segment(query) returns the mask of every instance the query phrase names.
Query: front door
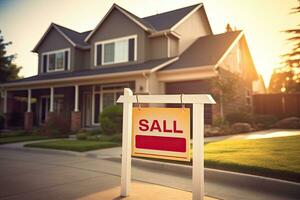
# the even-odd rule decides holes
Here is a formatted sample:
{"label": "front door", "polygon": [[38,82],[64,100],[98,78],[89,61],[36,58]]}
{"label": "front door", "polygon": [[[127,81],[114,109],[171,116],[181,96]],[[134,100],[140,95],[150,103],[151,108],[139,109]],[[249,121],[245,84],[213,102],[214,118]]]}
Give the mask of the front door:
{"label": "front door", "polygon": [[84,92],[83,95],[83,124],[86,128],[87,127],[92,125],[92,97],[91,92]]}
{"label": "front door", "polygon": [[40,115],[39,122],[41,124],[45,123],[45,122],[47,118],[48,113],[50,105],[50,102],[48,97],[41,97],[40,111]]}

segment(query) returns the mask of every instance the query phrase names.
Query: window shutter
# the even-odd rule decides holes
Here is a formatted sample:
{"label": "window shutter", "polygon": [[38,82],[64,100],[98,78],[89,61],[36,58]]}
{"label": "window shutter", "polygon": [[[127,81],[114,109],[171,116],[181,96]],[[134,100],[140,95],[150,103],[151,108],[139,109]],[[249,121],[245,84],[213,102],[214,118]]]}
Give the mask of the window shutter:
{"label": "window shutter", "polygon": [[65,65],[64,68],[66,72],[68,70],[69,62],[69,51],[65,51],[65,55],[64,58],[65,62],[64,63]]}
{"label": "window shutter", "polygon": [[48,56],[49,55],[43,55],[42,71],[42,73],[46,73],[47,71]]}
{"label": "window shutter", "polygon": [[128,60],[130,61],[134,61],[134,59],[135,55],[134,57],[135,52],[135,48],[134,50],[135,46],[135,41],[134,40],[136,39],[131,38],[133,39],[129,39],[129,45],[127,46],[129,46],[128,50],[129,48],[128,53]]}
{"label": "window shutter", "polygon": [[101,45],[97,45],[96,49],[97,48],[96,50],[97,52],[96,56],[97,56],[96,62],[97,61],[96,65],[99,66],[101,65],[102,57],[102,45],[100,44]]}

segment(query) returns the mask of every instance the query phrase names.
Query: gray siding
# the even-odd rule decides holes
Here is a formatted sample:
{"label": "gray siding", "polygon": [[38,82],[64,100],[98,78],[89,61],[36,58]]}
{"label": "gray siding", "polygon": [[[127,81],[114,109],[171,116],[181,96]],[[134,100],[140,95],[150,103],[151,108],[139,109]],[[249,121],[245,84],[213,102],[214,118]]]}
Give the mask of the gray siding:
{"label": "gray siding", "polygon": [[70,43],[59,33],[53,28],[52,28],[39,46],[37,50],[38,56],[38,71],[39,75],[41,73],[42,65],[42,53],[43,53],[56,50],[70,48],[70,62],[71,70],[73,69],[74,63],[74,48],[71,43]]}
{"label": "gray siding", "polygon": [[164,58],[168,56],[168,40],[166,36],[161,36],[159,37],[151,38],[150,41],[150,47],[149,58],[152,59],[157,59]]}
{"label": "gray siding", "polygon": [[147,36],[147,33],[140,27],[132,21],[126,16],[115,9],[110,14],[106,20],[102,23],[100,27],[94,34],[90,39],[89,43],[91,44],[91,48],[90,65],[91,67],[95,67],[94,65],[94,61],[95,43],[98,42],[111,39],[129,36],[133,35],[137,35],[137,62],[143,62],[148,59],[147,58],[146,54],[148,46],[149,40]]}

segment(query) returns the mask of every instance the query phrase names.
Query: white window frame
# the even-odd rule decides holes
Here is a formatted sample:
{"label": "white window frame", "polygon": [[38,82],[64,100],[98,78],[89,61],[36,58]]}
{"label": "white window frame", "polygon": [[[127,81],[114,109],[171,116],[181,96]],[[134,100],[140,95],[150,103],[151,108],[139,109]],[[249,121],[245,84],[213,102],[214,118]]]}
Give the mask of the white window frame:
{"label": "white window frame", "polygon": [[[43,125],[46,123],[44,122],[43,124],[42,119],[42,99],[46,99],[47,103],[46,104],[46,112],[45,121],[46,121],[48,116],[47,116],[49,112],[48,101],[50,101],[50,96],[48,95],[42,95],[41,97],[40,95],[39,102],[39,117],[38,115],[39,120],[38,121],[39,125]],[[58,95],[54,95],[54,99],[57,98],[64,98],[65,100],[65,96],[62,94],[56,94]]]}
{"label": "white window frame", "polygon": [[[41,67],[43,72],[44,74],[45,72],[43,71],[44,69],[44,65],[43,67],[44,61],[44,55],[47,55],[46,73],[52,72],[63,71],[65,71],[65,54],[64,52],[67,51],[68,51],[68,64],[67,69],[70,70],[70,61],[71,55],[70,51],[71,52],[70,48],[65,48],[67,49],[61,49],[53,51],[50,51],[42,53],[41,63]],[[60,53],[63,52],[63,63],[63,68],[59,69],[56,69],[56,68],[52,70],[49,70],[49,55],[52,54]]]}
{"label": "white window frame", "polygon": [[[103,94],[106,93],[114,93],[114,105],[116,105],[116,101],[117,101],[116,97],[116,93],[118,92],[122,92],[123,94],[124,88],[129,87],[129,84],[127,83],[123,83],[125,84],[114,84],[100,85],[100,91],[95,91],[95,85],[93,86],[92,97],[92,124],[93,126],[100,125],[100,123],[95,123],[95,96],[96,94],[100,94],[100,101],[99,114],[101,114],[103,110]],[[103,88],[108,87],[114,87],[116,86],[120,87],[120,89],[104,90],[103,89]]]}
{"label": "white window frame", "polygon": [[[114,62],[116,61],[110,62],[104,62],[104,45],[108,43],[113,43],[124,40],[134,39],[134,60],[132,61],[136,61],[137,59],[137,42],[138,36],[136,35],[129,35],[131,36],[122,37],[106,40],[95,42],[94,47],[94,66],[97,66],[97,61],[98,63],[97,56],[97,46],[100,45],[101,45],[101,66],[106,65],[112,64],[125,63],[123,62]],[[125,62],[133,62],[128,60],[128,61]]]}

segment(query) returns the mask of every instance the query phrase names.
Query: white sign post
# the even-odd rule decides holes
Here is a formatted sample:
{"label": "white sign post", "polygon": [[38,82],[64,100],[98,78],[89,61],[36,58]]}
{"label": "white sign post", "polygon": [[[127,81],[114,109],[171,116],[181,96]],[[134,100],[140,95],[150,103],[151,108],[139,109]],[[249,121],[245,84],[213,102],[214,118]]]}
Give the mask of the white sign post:
{"label": "white sign post", "polygon": [[129,196],[130,191],[131,169],[131,160],[132,126],[132,111],[133,103],[142,103],[183,104],[193,104],[193,129],[193,155],[192,186],[193,200],[204,200],[204,104],[215,104],[215,102],[211,95],[142,95],[138,95],[138,99],[132,92],[129,88],[124,88],[124,94],[116,101],[119,103],[123,103],[123,129],[122,156],[121,181],[121,197]]}

